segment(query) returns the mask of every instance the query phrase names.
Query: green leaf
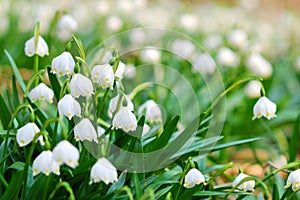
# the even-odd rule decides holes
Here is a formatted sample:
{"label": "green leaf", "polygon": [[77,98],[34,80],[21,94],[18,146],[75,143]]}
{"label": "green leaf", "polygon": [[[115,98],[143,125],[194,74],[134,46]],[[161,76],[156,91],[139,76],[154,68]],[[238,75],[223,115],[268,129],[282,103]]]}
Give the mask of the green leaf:
{"label": "green leaf", "polygon": [[125,182],[126,176],[126,172],[124,171],[120,176],[117,182],[113,183],[107,192],[106,195],[108,195],[121,188],[122,188]]}
{"label": "green leaf", "polygon": [[136,194],[136,199],[140,199],[140,198],[142,195],[142,191],[139,178],[138,173],[133,173],[132,176],[135,190]]}
{"label": "green leaf", "polygon": [[15,63],[13,59],[7,50],[4,50],[5,53],[8,58],[11,65],[14,73],[22,90],[23,92],[24,94],[26,90],[26,86],[18,69],[18,68]]}
{"label": "green leaf", "polygon": [[57,100],[61,99],[60,98],[60,95],[61,87],[56,75],[51,73],[50,71],[51,71],[50,67],[47,67],[47,70],[49,79],[51,86],[52,89],[54,93]]}
{"label": "green leaf", "polygon": [[280,197],[277,185],[275,182],[273,185],[272,199],[275,200],[279,200],[280,198]]}
{"label": "green leaf", "polygon": [[15,169],[19,171],[24,169],[25,163],[23,162],[18,161],[12,164],[12,165],[7,168],[9,169]]}
{"label": "green leaf", "polygon": [[12,100],[14,108],[16,108],[20,103],[20,102],[17,89],[16,80],[14,79],[16,79],[14,75],[12,77]]}
{"label": "green leaf", "polygon": [[294,128],[292,135],[290,139],[289,152],[289,162],[293,162],[295,161],[298,150],[298,145],[299,131],[300,115],[298,115]]}
{"label": "green leaf", "polygon": [[16,171],[18,172],[14,173],[12,178],[9,184],[8,188],[5,192],[1,198],[1,200],[5,200],[10,199],[10,200],[19,199],[18,197],[21,187],[23,181],[23,177],[22,175],[23,171]]}
{"label": "green leaf", "polygon": [[[192,195],[194,196],[202,197],[207,196],[224,196],[228,193],[227,192],[217,191],[200,191],[195,193]],[[234,192],[230,194],[232,194],[232,195],[236,194],[243,195],[248,195],[253,196],[253,194],[245,192]]]}
{"label": "green leaf", "polygon": [[212,149],[211,151],[219,151],[219,150],[234,146],[240,145],[256,141],[263,139],[264,138],[258,137],[257,138],[253,138],[241,140],[237,140],[237,141],[230,142],[223,144],[215,145]]}
{"label": "green leaf", "polygon": [[145,148],[145,152],[152,152],[166,146],[168,143],[177,126],[178,120],[179,122],[180,116],[178,115],[175,117],[170,121],[165,124],[164,130],[157,139],[152,142],[149,143]]}
{"label": "green leaf", "polygon": [[0,95],[0,109],[2,114],[0,116],[1,122],[3,126],[4,129],[8,129],[8,127],[11,117],[11,115],[3,98],[1,94]]}

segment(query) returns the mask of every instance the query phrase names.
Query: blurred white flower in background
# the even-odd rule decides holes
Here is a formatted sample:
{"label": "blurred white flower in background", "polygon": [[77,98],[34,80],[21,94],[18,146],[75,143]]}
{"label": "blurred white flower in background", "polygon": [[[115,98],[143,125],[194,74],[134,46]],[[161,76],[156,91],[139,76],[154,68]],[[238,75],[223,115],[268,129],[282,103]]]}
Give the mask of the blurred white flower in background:
{"label": "blurred white flower in background", "polygon": [[186,175],[184,181],[184,187],[189,188],[191,188],[195,186],[196,185],[198,185],[205,182],[205,179],[203,175],[198,169],[194,168],[190,170],[189,171]]}
{"label": "blurred white flower in background", "polygon": [[192,64],[194,73],[195,72],[199,72],[205,74],[212,74],[216,69],[216,64],[214,60],[210,55],[206,53],[201,53],[203,54],[199,54],[195,59]]}
{"label": "blurred white flower in background", "polygon": [[146,62],[155,63],[159,63],[161,58],[161,51],[158,49],[154,47],[149,46],[144,48],[143,48],[141,52],[140,56],[142,60],[142,61]]}
{"label": "blurred white flower in background", "polygon": [[94,83],[98,83],[102,88],[108,88],[113,89],[114,78],[114,74],[112,66],[108,64],[103,64],[105,65],[98,65],[94,66],[91,72],[92,79]]}
{"label": "blurred white flower in background", "polygon": [[244,182],[240,184],[239,183],[243,180],[248,177],[250,177],[249,175],[242,173],[240,173],[234,180],[232,184],[233,187],[239,186],[237,188],[243,191],[253,191],[254,189],[255,184],[255,180],[249,180]]}
{"label": "blurred white flower in background", "polygon": [[248,38],[247,34],[244,30],[236,29],[237,30],[233,30],[228,33],[227,36],[228,43],[233,47],[243,50],[248,46]]}
{"label": "blurred white flower in background", "polygon": [[38,36],[37,46],[35,43],[34,37],[33,37],[26,41],[25,46],[25,54],[29,57],[30,57],[36,54],[42,57],[46,56],[44,55],[49,55],[48,45],[47,44],[43,38],[42,36]]}
{"label": "blurred white flower in background", "polygon": [[161,122],[162,120],[162,115],[161,110],[159,106],[155,101],[151,100],[147,100],[146,102],[139,107],[138,112],[139,115],[145,114],[145,116],[146,120],[150,122],[150,123],[155,122]]}
{"label": "blurred white flower in background", "polygon": [[122,20],[119,16],[113,15],[109,16],[106,20],[106,27],[109,31],[113,32],[117,32],[121,29],[123,25],[123,21]]}
{"label": "blurred white flower in background", "polygon": [[118,79],[122,79],[126,69],[126,66],[121,60],[118,65],[117,69],[115,73],[115,77],[120,78]]}
{"label": "blurred white flower in background", "polygon": [[113,164],[108,160],[105,158],[101,158],[92,166],[90,174],[90,184],[95,183],[102,181],[107,185],[107,184],[112,183],[118,180],[118,176],[117,171]]}
{"label": "blurred white flower in background", "polygon": [[117,129],[121,129],[126,132],[133,131],[135,131],[137,126],[137,120],[135,116],[130,109],[131,108],[125,107],[121,107],[117,113],[115,115],[112,122],[113,127]]}
{"label": "blurred white flower in background", "polygon": [[277,107],[276,104],[269,100],[267,97],[263,96],[258,100],[254,106],[253,111],[253,116],[254,114],[253,120],[257,118],[261,118],[263,116],[269,120],[272,118],[276,117],[276,111]]}
{"label": "blurred white flower in background", "polygon": [[205,38],[203,42],[204,47],[208,49],[209,50],[214,50],[218,48],[222,45],[223,41],[222,37],[218,34],[214,33],[216,34],[210,34],[207,36]]}
{"label": "blurred white flower in background", "polygon": [[235,52],[228,48],[224,47],[220,49],[219,50],[216,58],[218,65],[232,67],[234,68],[238,67],[238,66],[240,62],[240,57]]}
{"label": "blurred white flower in background", "polygon": [[52,60],[52,65],[51,63],[52,68],[51,72],[54,74],[56,74],[57,73],[59,77],[63,76],[64,75],[71,76],[74,72],[75,62],[71,54],[72,53],[67,52],[63,52],[63,53],[56,57]]}
{"label": "blurred white flower in background", "polygon": [[33,176],[34,176],[42,172],[43,173],[47,176],[51,173],[53,173],[57,175],[60,175],[60,169],[59,164],[55,161],[53,157],[53,153],[51,151],[47,150],[48,151],[44,151],[37,156],[33,162],[32,168],[33,170]]}
{"label": "blurred white flower in background", "polygon": [[130,31],[129,36],[130,41],[133,43],[139,44],[143,44],[146,40],[146,35],[144,30],[142,29],[137,28],[139,29],[134,29]]}
{"label": "blurred white flower in background", "polygon": [[172,43],[171,48],[173,52],[172,53],[176,54],[178,56],[183,58],[184,59],[188,59],[192,57],[193,53],[194,53],[196,48],[194,44],[191,41],[183,39],[177,39]]}
{"label": "blurred white flower in background", "polygon": [[259,97],[262,95],[260,94],[261,88],[261,82],[256,80],[254,80],[250,81],[246,86],[245,89],[245,93],[248,97],[253,98]]}
{"label": "blurred white flower in background", "polygon": [[81,107],[79,103],[69,94],[66,94],[63,98],[59,100],[58,105],[58,110],[60,115],[65,115],[70,121],[74,115],[81,117]]}
{"label": "blurred white flower in background", "polygon": [[76,168],[77,167],[80,154],[78,149],[74,146],[68,141],[67,140],[63,140],[58,143],[53,150],[53,157],[56,162],[60,165],[65,164],[70,167],[72,168]]}
{"label": "blurred white flower in background", "polygon": [[76,20],[70,15],[66,14],[67,15],[63,15],[59,20],[57,24],[57,34],[60,39],[64,41],[65,41],[69,40],[72,36],[78,29],[78,24]]}
{"label": "blurred white flower in background", "polygon": [[83,141],[85,140],[98,142],[97,137],[97,133],[93,125],[89,119],[87,118],[83,118],[79,123],[75,125],[74,130],[74,134],[76,142],[77,141]]}
{"label": "blurred white flower in background", "polygon": [[255,75],[261,76],[261,77],[265,78],[269,78],[272,74],[273,70],[272,66],[269,61],[268,61],[263,57],[260,54],[256,53],[252,53],[254,54],[250,54],[246,61],[246,65],[249,70]]}
{"label": "blurred white flower in background", "polygon": [[124,74],[124,78],[125,77],[128,79],[133,79],[136,75],[136,68],[133,64],[129,63],[127,63],[126,66]]}
{"label": "blurred white flower in background", "polygon": [[198,25],[198,20],[196,15],[192,14],[186,14],[188,13],[180,15],[179,22],[180,27],[181,27],[187,31],[195,31],[197,29]]}
{"label": "blurred white flower in background", "polygon": [[[27,145],[32,142],[36,134],[40,132],[40,130],[36,124],[34,123],[27,123],[27,124],[17,130],[16,139],[17,142],[20,147],[26,146]],[[43,137],[42,135],[38,137],[38,139],[41,145],[44,145]]]}
{"label": "blurred white flower in background", "polygon": [[40,83],[39,85],[32,89],[29,93],[29,97],[32,102],[35,102],[37,100],[42,100],[42,101],[46,100],[50,103],[52,103],[53,102],[54,92],[47,86],[43,83]]}
{"label": "blurred white flower in background", "polygon": [[72,96],[77,98],[80,96],[89,97],[94,93],[93,90],[94,90],[93,88],[92,81],[88,78],[84,76],[83,75],[78,73],[78,74],[73,75],[71,80],[70,82],[70,86],[71,94]]}
{"label": "blurred white flower in background", "polygon": [[300,188],[300,169],[298,169],[290,173],[288,177],[287,182],[284,188],[289,188],[292,184],[292,190],[295,192],[299,190]]}
{"label": "blurred white flower in background", "polygon": [[[118,95],[114,97],[110,100],[109,104],[108,115],[110,117],[112,117],[113,112],[115,112],[117,105],[119,97],[119,95]],[[123,101],[126,101],[127,102],[127,106],[126,107],[131,111],[135,110],[134,109],[134,106],[132,102],[128,96],[126,95],[122,95],[122,98],[120,100],[120,108],[123,107]]]}

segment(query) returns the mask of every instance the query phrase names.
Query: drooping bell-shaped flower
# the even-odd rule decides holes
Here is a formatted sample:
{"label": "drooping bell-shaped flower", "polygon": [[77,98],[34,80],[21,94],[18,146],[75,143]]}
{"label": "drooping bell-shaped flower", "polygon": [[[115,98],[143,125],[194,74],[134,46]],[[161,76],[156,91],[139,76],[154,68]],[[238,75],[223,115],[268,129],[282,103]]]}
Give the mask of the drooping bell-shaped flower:
{"label": "drooping bell-shaped flower", "polygon": [[50,103],[54,102],[53,101],[54,94],[52,90],[47,86],[43,83],[40,83],[40,84],[31,90],[29,94],[29,97],[33,103],[34,102],[37,100],[46,100]]}
{"label": "drooping bell-shaped flower", "polygon": [[216,49],[222,45],[222,41],[223,41],[222,37],[218,34],[212,34],[208,35],[204,40],[203,43],[204,47],[208,49],[208,50],[212,50]]}
{"label": "drooping bell-shaped flower", "polygon": [[118,65],[118,67],[115,73],[115,77],[120,78],[118,79],[122,79],[126,69],[126,66],[121,60]]}
{"label": "drooping bell-shaped flower", "polygon": [[40,173],[44,173],[47,177],[50,173],[53,173],[59,175],[60,175],[60,170],[59,165],[53,158],[53,154],[52,152],[48,150],[49,151],[44,151],[37,156],[33,162],[33,167],[32,165],[33,172],[33,176],[34,176]]}
{"label": "drooping bell-shaped flower", "polygon": [[199,72],[205,74],[212,74],[216,69],[216,64],[212,57],[209,54],[205,53],[201,53],[203,54],[199,54],[193,62],[192,66],[193,66],[194,71]]}
{"label": "drooping bell-shaped flower", "polygon": [[218,64],[222,66],[226,66],[235,68],[239,65],[240,61],[240,59],[238,55],[230,49],[228,48],[222,47],[224,48],[219,49],[216,59]]}
{"label": "drooping bell-shaped flower", "polygon": [[105,158],[100,158],[93,166],[91,169],[90,176],[90,180],[91,178],[90,184],[95,183],[102,181],[106,184],[112,183],[118,180],[118,176],[117,171],[113,164]]}
{"label": "drooping bell-shaped flower", "polygon": [[299,169],[297,170],[296,170],[290,173],[288,177],[287,182],[284,188],[289,188],[292,184],[292,188],[295,193],[296,191],[300,190],[300,169]]}
{"label": "drooping bell-shaped flower", "polygon": [[263,56],[258,53],[253,53],[247,58],[246,63],[247,68],[255,75],[261,76],[261,77],[265,78],[269,78],[272,74],[273,70],[272,66],[269,61],[266,60]]}
{"label": "drooping bell-shaped flower", "polygon": [[140,106],[138,110],[138,114],[141,115],[145,112],[145,117],[147,121],[152,122],[158,122],[162,121],[162,114],[159,105],[157,104],[152,100],[147,100],[145,103]]}
{"label": "drooping bell-shaped flower", "polygon": [[71,16],[67,14],[65,15],[63,15],[59,20],[57,24],[57,34],[60,39],[64,41],[66,41],[70,39],[73,33],[75,33],[77,31],[78,27],[77,21]]}
{"label": "drooping bell-shaped flower", "polygon": [[268,119],[270,120],[272,118],[276,117],[276,108],[277,108],[276,104],[271,101],[266,97],[264,96],[265,97],[261,97],[254,106],[253,111],[253,113],[254,115],[252,119],[261,118],[263,116]]}
{"label": "drooping bell-shaped flower", "polygon": [[244,30],[238,29],[237,29],[230,31],[227,35],[228,43],[233,47],[238,48],[242,50],[247,47],[248,43],[248,38],[247,34]]}
{"label": "drooping bell-shaped flower", "polygon": [[[118,103],[119,95],[116,96],[110,100],[109,105],[108,114],[111,118],[114,111],[115,113],[116,108]],[[135,110],[134,109],[134,106],[132,102],[127,95],[122,95],[122,98],[120,100],[120,107],[122,107],[124,99],[126,102],[127,100],[127,108],[131,111]]]}
{"label": "drooping bell-shaped flower", "polygon": [[72,168],[76,168],[77,164],[78,166],[79,155],[80,157],[79,150],[75,147],[72,144],[66,140],[63,140],[57,144],[53,150],[53,157],[56,162],[60,165],[65,164]]}
{"label": "drooping bell-shaped flower", "polygon": [[122,107],[116,114],[113,119],[112,123],[114,128],[119,129],[121,129],[126,132],[133,131],[135,131],[137,126],[137,120],[135,116],[132,112],[128,107]]}
{"label": "drooping bell-shaped flower", "polygon": [[205,179],[203,175],[198,169],[194,168],[190,170],[188,170],[190,171],[186,174],[184,182],[184,187],[189,188],[191,188],[195,186],[196,185],[198,185],[205,182]]}
{"label": "drooping bell-shaped flower", "polygon": [[26,56],[31,57],[36,54],[42,57],[46,55],[49,55],[48,45],[47,44],[41,35],[40,37],[39,35],[37,45],[36,47],[35,42],[34,37],[33,37],[26,41],[25,46],[25,52]]}
{"label": "drooping bell-shaped flower", "polygon": [[[20,147],[26,146],[27,145],[33,141],[35,135],[41,131],[35,123],[27,123],[27,124],[17,130],[16,138],[17,142],[18,143]],[[44,145],[43,138],[42,136],[39,136],[38,140],[39,140],[41,145]]]}
{"label": "drooping bell-shaped flower", "polygon": [[105,129],[100,126],[97,126],[97,135],[98,137],[102,136],[105,132]]}
{"label": "drooping bell-shaped flower", "polygon": [[98,142],[97,139],[97,134],[95,129],[90,120],[86,118],[83,118],[74,128],[74,133],[76,142],[77,141],[83,141],[85,140]]}
{"label": "drooping bell-shaped flower", "polygon": [[79,116],[80,118],[81,114],[81,108],[79,103],[69,94],[66,94],[58,103],[58,110],[60,115],[64,115],[68,117],[69,120],[71,120],[74,115]]}
{"label": "drooping bell-shaped flower", "polygon": [[94,67],[91,72],[93,82],[97,83],[103,88],[105,88],[110,87],[111,89],[113,88],[114,78],[114,74],[112,66],[108,64],[103,64],[105,65],[98,65],[94,66]]}
{"label": "drooping bell-shaped flower", "polygon": [[244,182],[240,184],[239,183],[244,179],[250,176],[243,173],[240,173],[234,180],[232,184],[233,187],[236,187],[238,184],[238,187],[237,188],[243,191],[253,191],[254,189],[255,184],[255,180],[249,180]]}
{"label": "drooping bell-shaped flower", "polygon": [[68,75],[66,76],[71,76],[74,72],[75,61],[74,60],[71,54],[72,53],[67,52],[63,52],[63,53],[56,57],[52,60],[52,68],[51,72],[54,74],[56,74],[56,72],[59,76]]}
{"label": "drooping bell-shaped flower", "polygon": [[84,76],[81,74],[74,74],[70,82],[70,86],[71,94],[72,96],[77,98],[81,95],[82,96],[88,97],[92,95],[93,93],[93,88],[92,81],[88,78]]}

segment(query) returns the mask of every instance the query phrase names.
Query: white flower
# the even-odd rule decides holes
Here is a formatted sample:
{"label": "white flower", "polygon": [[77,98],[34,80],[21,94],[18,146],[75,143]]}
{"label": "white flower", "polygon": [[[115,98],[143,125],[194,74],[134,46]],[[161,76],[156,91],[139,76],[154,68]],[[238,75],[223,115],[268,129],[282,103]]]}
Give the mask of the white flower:
{"label": "white flower", "polygon": [[125,77],[128,79],[133,79],[135,77],[136,73],[136,67],[132,64],[128,63],[130,64],[126,64],[126,66],[124,76]]}
{"label": "white flower", "polygon": [[71,143],[66,140],[62,140],[64,141],[59,142],[53,150],[53,157],[58,164],[60,165],[65,164],[72,168],[76,168],[76,167],[78,164],[79,157],[80,155],[78,149],[71,144]]}
{"label": "white flower", "polygon": [[179,23],[181,27],[188,31],[194,31],[198,26],[198,20],[197,16],[196,16],[192,14],[184,14],[180,16]]}
{"label": "white flower", "polygon": [[201,53],[203,54],[199,54],[193,62],[192,66],[193,66],[194,71],[197,71],[204,74],[212,74],[216,69],[216,64],[212,57],[209,54],[205,53]]}
{"label": "white flower", "polygon": [[139,28],[131,30],[129,34],[129,38],[131,42],[131,43],[136,44],[143,44],[146,40],[146,35],[144,30],[142,29],[137,29]]}
{"label": "white flower", "polygon": [[[33,141],[35,135],[41,131],[35,123],[27,123],[27,124],[17,130],[16,138],[17,142],[18,143],[20,147],[22,147],[27,145]],[[43,138],[42,136],[39,136],[38,140],[40,141],[41,145],[44,145]]]}
{"label": "white flower", "polygon": [[216,59],[218,64],[221,65],[235,68],[236,67],[239,65],[240,61],[240,59],[238,55],[234,52],[228,48],[223,47],[218,51]]}
{"label": "white flower", "polygon": [[[115,112],[117,105],[119,97],[119,95],[116,96],[110,100],[109,105],[108,113],[109,117],[112,117],[113,112]],[[131,111],[132,111],[134,110],[134,106],[132,102],[127,95],[122,95],[122,99],[119,100],[121,100],[120,105],[121,108],[124,100],[124,97],[127,102],[127,108]]]}
{"label": "white flower", "polygon": [[55,174],[60,175],[59,166],[59,165],[53,158],[53,154],[52,152],[48,150],[49,151],[44,151],[37,156],[33,162],[33,167],[32,165],[33,171],[33,177],[41,172],[45,174],[47,176],[52,172]]}
{"label": "white flower", "polygon": [[216,49],[221,46],[222,42],[223,41],[221,36],[217,34],[210,34],[212,35],[208,35],[204,40],[203,43],[204,47],[208,49],[208,50],[212,50]]}
{"label": "white flower", "polygon": [[91,179],[90,184],[95,183],[102,181],[106,184],[112,183],[118,180],[118,176],[116,168],[105,158],[100,158],[93,166],[91,169],[90,177]]}
{"label": "white flower", "polygon": [[92,95],[94,92],[93,93],[93,88],[92,81],[88,78],[84,76],[81,74],[74,74],[70,82],[70,86],[71,94],[72,96],[77,98],[81,95],[82,96],[88,97]]}
{"label": "white flower", "polygon": [[263,57],[259,54],[257,53],[253,53],[247,58],[246,65],[249,70],[254,74],[260,76],[264,78],[268,78],[272,75],[273,69],[271,64]]}
{"label": "white flower", "polygon": [[98,65],[94,66],[94,67],[91,72],[93,82],[100,84],[101,87],[104,88],[111,87],[109,88],[113,89],[114,78],[114,74],[112,66],[108,64],[103,64],[105,65]]}
{"label": "white flower", "polygon": [[78,141],[80,140],[83,141],[85,140],[98,142],[97,139],[97,134],[95,129],[90,120],[86,118],[83,118],[74,128],[74,130],[75,140]]}
{"label": "white flower", "polygon": [[236,187],[237,185],[239,186],[237,188],[243,191],[252,191],[254,190],[255,182],[254,180],[250,180],[246,181],[239,185],[238,185],[241,181],[246,178],[250,176],[243,173],[240,173],[234,180],[232,184],[233,187]]}
{"label": "white flower", "polygon": [[246,85],[245,90],[246,95],[251,98],[260,97],[261,85],[261,83],[260,82],[256,80],[253,80],[251,81]]}
{"label": "white flower", "polygon": [[293,192],[294,190],[295,192],[299,190],[300,188],[300,169],[299,169],[297,170],[296,170],[290,173],[288,177],[287,182],[284,188],[288,188],[292,185]]}
{"label": "white flower", "polygon": [[260,118],[263,116],[270,120],[272,118],[276,117],[276,104],[271,101],[266,97],[264,96],[265,97],[261,97],[254,106],[253,111],[254,116],[253,119]]}
{"label": "white flower", "polygon": [[119,77],[117,78],[122,79],[125,71],[126,69],[126,65],[121,61],[120,61],[117,69],[115,73],[115,77]]}
{"label": "white flower", "polygon": [[25,54],[29,57],[34,56],[32,55],[36,54],[42,57],[49,54],[48,46],[44,39],[40,36],[38,38],[37,46],[35,46],[35,44],[34,37],[33,37],[26,41],[25,46]]}
{"label": "white flower", "polygon": [[54,102],[53,101],[53,98],[54,94],[52,90],[43,83],[40,83],[40,84],[31,90],[29,94],[29,97],[33,103],[34,102],[37,100],[46,100],[50,103]]}
{"label": "white flower", "polygon": [[68,75],[66,76],[71,76],[74,72],[75,61],[74,60],[72,56],[69,52],[63,52],[63,53],[56,57],[52,60],[52,68],[51,72],[54,74],[58,73],[59,76]]}
{"label": "white flower", "polygon": [[122,107],[116,114],[113,119],[112,123],[114,128],[119,129],[121,129],[126,132],[133,131],[135,131],[137,126],[137,120],[135,116],[128,107]]}
{"label": "white flower", "polygon": [[101,136],[105,133],[105,129],[100,126],[97,126],[97,134],[98,132],[97,136],[99,137]]}
{"label": "white flower", "polygon": [[113,16],[109,16],[106,21],[106,27],[109,31],[113,32],[117,32],[118,31],[122,28],[123,24],[123,23],[122,19],[118,16],[112,15]]}
{"label": "white flower", "polygon": [[145,117],[147,121],[154,122],[158,122],[162,121],[162,114],[159,105],[157,104],[152,100],[147,100],[146,102],[139,107],[138,112],[139,115],[142,115],[145,110]]}
{"label": "white flower", "polygon": [[141,59],[145,62],[155,63],[159,63],[161,58],[161,52],[157,49],[154,47],[145,47],[141,52]]}
{"label": "white flower", "polygon": [[187,59],[191,57],[194,52],[196,48],[194,44],[191,41],[187,40],[180,39],[176,39],[172,44],[171,48],[173,52],[184,59]]}
{"label": "white flower", "polygon": [[246,32],[242,30],[237,29],[232,31],[227,34],[227,38],[230,45],[236,48],[243,49],[246,47],[247,47],[248,43],[248,37]]}
{"label": "white flower", "polygon": [[67,94],[58,102],[58,106],[59,114],[67,116],[70,121],[74,115],[79,116],[80,118],[81,114],[81,108],[79,103],[69,94]]}
{"label": "white flower", "polygon": [[184,182],[184,187],[189,188],[191,188],[195,186],[196,185],[198,185],[205,182],[205,179],[203,175],[198,169],[194,168],[190,170],[188,170],[190,171],[186,174]]}
{"label": "white flower", "polygon": [[77,31],[78,27],[77,21],[71,16],[66,14],[67,15],[63,15],[59,20],[57,24],[57,34],[60,39],[64,41],[66,41],[70,39],[73,33],[75,33]]}

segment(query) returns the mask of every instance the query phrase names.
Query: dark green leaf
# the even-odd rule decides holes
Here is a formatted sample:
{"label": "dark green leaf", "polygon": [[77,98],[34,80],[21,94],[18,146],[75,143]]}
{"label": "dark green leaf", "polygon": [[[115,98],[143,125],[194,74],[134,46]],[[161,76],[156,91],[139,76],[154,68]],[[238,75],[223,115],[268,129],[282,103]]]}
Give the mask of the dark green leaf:
{"label": "dark green leaf", "polygon": [[60,98],[60,95],[61,87],[56,75],[51,73],[50,71],[52,70],[48,67],[47,66],[47,70],[49,79],[51,86],[52,89],[57,100],[61,99]]}
{"label": "dark green leaf", "polygon": [[123,172],[120,176],[117,182],[113,183],[109,189],[106,194],[108,195],[109,194],[114,192],[114,191],[119,189],[122,188],[125,182],[126,176],[126,172]]}
{"label": "dark green leaf", "polygon": [[19,199],[19,193],[22,185],[23,179],[22,177],[23,171],[16,171],[18,172],[14,173],[12,178],[9,184],[8,188],[5,192],[3,196],[2,195],[1,200],[5,200],[9,199],[12,200]]}
{"label": "dark green leaf", "polygon": [[24,93],[25,93],[26,87],[26,86],[18,69],[18,68],[15,63],[13,59],[7,50],[4,50],[5,53],[8,58],[11,65],[14,73],[23,92]]}
{"label": "dark green leaf", "polygon": [[19,97],[18,94],[17,87],[16,83],[15,76],[12,76],[12,100],[14,108],[16,108],[20,103]]}
{"label": "dark green leaf", "polygon": [[298,145],[299,131],[300,115],[298,115],[294,128],[293,133],[290,139],[289,154],[289,162],[291,162],[295,161],[298,150]]}
{"label": "dark green leaf", "polygon": [[7,129],[11,118],[11,115],[3,98],[1,94],[0,95],[0,109],[2,114],[0,116],[1,122],[3,126],[4,129]]}
{"label": "dark green leaf", "polygon": [[15,169],[19,171],[24,169],[25,163],[23,162],[18,161],[12,164],[12,165],[7,168],[9,169]]}

